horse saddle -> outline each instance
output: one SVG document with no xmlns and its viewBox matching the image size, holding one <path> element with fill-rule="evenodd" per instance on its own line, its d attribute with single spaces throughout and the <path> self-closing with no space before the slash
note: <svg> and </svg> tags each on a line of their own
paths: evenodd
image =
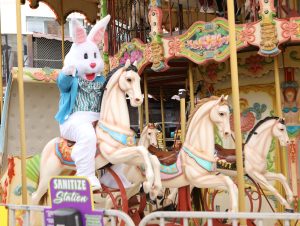
<svg viewBox="0 0 300 226">
<path fill-rule="evenodd" d="M 180 148 L 173 149 L 170 151 L 162 151 L 162 150 L 151 145 L 148 147 L 148 151 L 152 154 L 156 156 L 158 156 L 157 157 L 162 165 L 164 165 L 168 166 L 173 164 L 176 163 L 178 156 L 178 155 Z"/>
<path fill-rule="evenodd" d="M 62 164 L 66 165 L 75 166 L 75 164 L 71 157 L 71 155 L 74 145 L 76 142 L 65 139 L 61 137 L 60 137 L 58 142 L 56 144 L 55 149 L 55 153 L 61 162 Z M 99 121 L 96 121 L 92 123 L 92 124 L 94 128 L 95 130 L 98 122 Z M 96 145 L 97 150 L 96 153 L 95 157 L 100 154 L 100 150 L 98 150 L 98 145 Z"/>
<path fill-rule="evenodd" d="M 226 149 L 221 146 L 217 144 L 215 144 L 215 148 L 217 156 L 219 159 L 217 162 L 217 168 L 233 170 L 236 170 L 236 150 L 234 149 Z M 243 143 L 242 149 L 244 150 L 244 145 Z"/>
<path fill-rule="evenodd" d="M 71 157 L 71 155 L 75 142 L 60 137 L 58 142 L 56 144 L 55 149 L 55 153 L 63 165 L 75 166 L 75 164 Z M 97 144 L 97 149 L 95 157 L 100 154 L 100 151 Z"/>
</svg>

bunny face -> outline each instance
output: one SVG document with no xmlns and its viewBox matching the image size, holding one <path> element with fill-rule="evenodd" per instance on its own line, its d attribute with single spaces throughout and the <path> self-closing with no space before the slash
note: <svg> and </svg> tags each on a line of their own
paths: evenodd
<svg viewBox="0 0 300 226">
<path fill-rule="evenodd" d="M 104 69 L 104 63 L 97 45 L 103 41 L 104 37 L 104 33 L 107 25 L 111 17 L 108 15 L 97 23 L 90 32 L 88 36 L 87 36 L 84 28 L 79 24 L 77 20 L 72 20 L 72 35 L 73 43 L 71 48 L 69 52 L 65 57 L 64 66 L 74 66 L 77 71 L 77 75 L 87 80 L 92 81 L 94 80 L 97 74 L 101 73 Z"/>
</svg>

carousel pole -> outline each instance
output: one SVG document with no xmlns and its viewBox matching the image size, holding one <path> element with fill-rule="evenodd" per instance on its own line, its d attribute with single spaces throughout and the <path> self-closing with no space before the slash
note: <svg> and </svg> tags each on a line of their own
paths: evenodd
<svg viewBox="0 0 300 226">
<path fill-rule="evenodd" d="M 61 48 L 62 60 L 62 64 L 64 64 L 65 51 L 64 42 L 65 37 L 64 28 L 64 17 L 63 13 L 64 15 L 63 6 L 63 0 L 61 0 Z"/>
<path fill-rule="evenodd" d="M 23 60 L 22 39 L 21 14 L 21 4 L 20 0 L 17 0 L 16 3 L 17 28 L 17 42 L 18 64 L 18 83 L 19 103 L 20 125 L 20 133 L 21 155 L 21 167 L 22 189 L 22 204 L 25 205 L 27 204 L 27 191 L 26 170 L 26 160 L 27 152 L 26 154 L 25 129 L 25 119 L 24 94 L 23 73 Z"/>
<path fill-rule="evenodd" d="M 149 121 L 149 109 L 148 94 L 147 78 L 147 74 L 145 72 L 144 74 L 144 95 L 145 111 L 145 115 L 146 125 L 148 125 Z"/>
<path fill-rule="evenodd" d="M 143 129 L 143 124 L 144 124 L 143 120 L 144 122 L 143 117 L 143 109 L 142 105 L 138 107 L 139 121 L 139 125 L 140 133 L 141 133 Z"/>
<path fill-rule="evenodd" d="M 185 108 L 185 102 L 186 94 L 186 90 L 184 89 L 179 89 L 179 94 L 178 94 L 180 98 L 180 113 L 181 129 L 181 141 L 183 144 L 185 139 L 186 125 Z"/>
<path fill-rule="evenodd" d="M 280 91 L 281 93 L 280 86 L 279 69 L 278 56 L 275 56 L 274 59 L 274 69 L 275 85 L 276 103 L 276 113 L 279 117 L 283 117 L 282 113 L 281 104 L 281 98 Z M 286 156 L 287 156 L 286 150 L 285 148 L 281 148 L 284 150 L 281 150 L 278 156 L 280 156 L 280 158 L 278 162 L 279 164 L 278 170 L 286 177 L 288 176 L 287 171 L 287 160 Z"/>
<path fill-rule="evenodd" d="M 235 138 L 236 150 L 237 170 L 237 174 L 239 197 L 238 196 L 239 204 L 239 212 L 245 212 L 245 193 L 243 161 L 242 148 L 241 124 L 240 120 L 239 87 L 237 57 L 236 40 L 234 4 L 233 0 L 227 0 L 228 16 L 229 35 L 230 41 L 229 40 L 230 54 L 231 77 L 232 95 L 233 109 Z M 241 219 L 240 222 L 241 225 L 246 225 L 246 221 L 243 219 Z"/>
<path fill-rule="evenodd" d="M 2 41 L 1 24 L 1 9 L 0 12 L 0 125 L 2 121 L 2 117 L 3 101 L 3 74 L 2 57 Z"/>
<path fill-rule="evenodd" d="M 160 96 L 161 112 L 161 117 L 162 127 L 163 141 L 164 150 L 166 147 L 166 142 L 165 138 L 166 140 L 165 129 L 165 114 L 164 109 L 163 94 L 163 90 L 161 86 L 160 88 Z"/>
<path fill-rule="evenodd" d="M 192 68 L 192 64 L 190 61 L 189 66 L 188 74 L 189 76 L 189 84 L 190 100 L 190 105 L 191 103 L 190 111 L 193 111 L 194 109 L 195 104 L 194 89 L 193 75 Z"/>
<path fill-rule="evenodd" d="M 103 46 L 103 51 L 104 69 L 104 74 L 107 75 L 109 73 L 110 69 L 109 57 L 108 46 L 108 32 L 106 29 L 105 34 Z M 100 0 L 100 6 L 99 4 L 100 10 L 100 19 L 105 17 L 107 14 L 107 8 L 108 10 L 107 2 L 108 4 L 107 0 Z M 107 28 L 109 29 L 110 26 L 108 24 Z"/>
</svg>

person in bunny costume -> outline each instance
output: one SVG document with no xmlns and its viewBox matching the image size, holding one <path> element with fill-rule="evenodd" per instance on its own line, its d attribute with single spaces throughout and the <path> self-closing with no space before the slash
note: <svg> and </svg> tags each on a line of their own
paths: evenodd
<svg viewBox="0 0 300 226">
<path fill-rule="evenodd" d="M 99 181 L 95 174 L 95 158 L 97 138 L 93 125 L 99 118 L 100 108 L 100 101 L 101 89 L 105 81 L 105 77 L 101 73 L 104 69 L 104 63 L 102 59 L 97 45 L 103 41 L 105 29 L 110 19 L 110 15 L 107 15 L 94 26 L 87 36 L 85 30 L 76 19 L 72 19 L 72 35 L 73 43 L 71 48 L 64 61 L 64 65 L 57 79 L 57 84 L 60 91 L 59 111 L 54 118 L 59 122 L 61 135 L 64 138 L 76 142 L 72 151 L 71 157 L 75 163 L 77 171 L 76 176 L 84 176 L 88 178 L 93 190 L 102 188 Z"/>
</svg>

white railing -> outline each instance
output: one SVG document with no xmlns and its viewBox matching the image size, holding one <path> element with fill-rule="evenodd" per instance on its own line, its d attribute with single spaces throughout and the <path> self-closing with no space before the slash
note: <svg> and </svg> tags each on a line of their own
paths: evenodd
<svg viewBox="0 0 300 226">
<path fill-rule="evenodd" d="M 162 226 L 167 223 L 166 218 L 168 218 L 168 223 L 173 219 L 183 219 L 183 226 L 189 226 L 189 219 L 207 219 L 207 226 L 213 226 L 213 219 L 228 219 L 232 221 L 233 226 L 238 226 L 238 219 L 255 219 L 258 226 L 263 226 L 263 220 L 282 220 L 285 226 L 294 226 L 294 224 L 290 224 L 290 220 L 299 221 L 300 219 L 300 213 L 240 213 L 218 212 L 153 212 L 143 218 L 139 225 L 140 226 L 146 226 L 150 221 L 159 219 L 159 225 Z"/>
<path fill-rule="evenodd" d="M 4 205 L 8 208 L 9 212 L 9 226 L 14 226 L 16 225 L 15 218 L 15 214 L 16 210 L 21 210 L 25 211 L 25 213 L 23 221 L 23 226 L 30 226 L 30 211 L 42 212 L 43 215 L 44 211 L 44 208 L 49 208 L 46 206 L 38 206 L 18 205 L 12 205 L 8 204 L 10 205 Z M 128 226 L 133 226 L 135 225 L 131 218 L 128 215 L 121 211 L 117 210 L 104 210 L 104 216 L 109 218 L 110 220 L 110 225 L 112 226 L 116 226 L 118 221 L 120 222 L 121 220 L 124 221 L 125 225 Z M 44 226 L 44 220 L 42 220 L 41 225 Z"/>
</svg>

